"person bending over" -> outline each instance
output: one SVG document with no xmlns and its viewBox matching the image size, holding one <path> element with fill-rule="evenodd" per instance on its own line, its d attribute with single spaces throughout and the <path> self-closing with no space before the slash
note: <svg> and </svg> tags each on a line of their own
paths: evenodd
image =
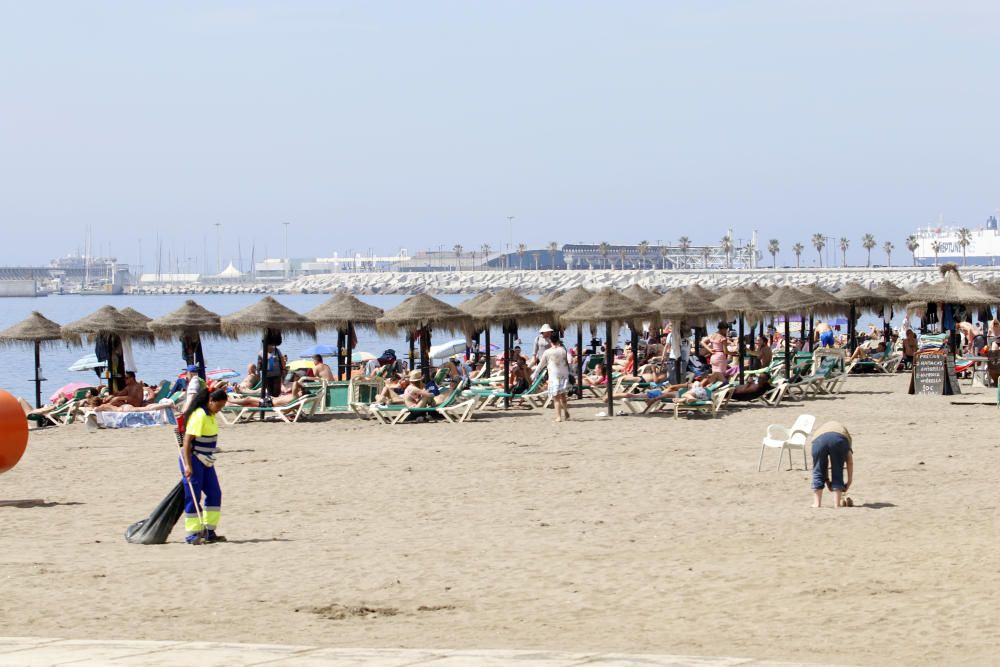
<svg viewBox="0 0 1000 667">
<path fill-rule="evenodd" d="M 854 467 L 852 437 L 847 429 L 840 422 L 830 421 L 820 426 L 813 435 L 811 443 L 811 451 L 813 459 L 812 484 L 814 495 L 813 508 L 821 507 L 824 486 L 834 493 L 835 508 L 843 506 L 843 495 L 850 487 L 853 481 L 853 471 Z M 844 477 L 845 466 L 847 473 L 846 483 Z"/>
</svg>

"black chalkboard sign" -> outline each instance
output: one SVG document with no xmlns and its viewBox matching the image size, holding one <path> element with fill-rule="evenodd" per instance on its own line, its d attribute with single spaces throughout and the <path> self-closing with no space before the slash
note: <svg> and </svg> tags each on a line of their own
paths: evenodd
<svg viewBox="0 0 1000 667">
<path fill-rule="evenodd" d="M 935 352 L 925 352 L 916 354 L 914 361 L 909 394 L 943 395 L 952 393 L 952 387 L 949 377 L 949 365 L 951 365 L 951 373 L 954 374 L 954 365 L 949 363 L 949 354 Z"/>
</svg>

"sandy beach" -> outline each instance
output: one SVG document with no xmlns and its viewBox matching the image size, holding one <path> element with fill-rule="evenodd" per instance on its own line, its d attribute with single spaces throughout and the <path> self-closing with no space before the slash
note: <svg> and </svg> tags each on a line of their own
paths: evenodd
<svg viewBox="0 0 1000 667">
<path fill-rule="evenodd" d="M 0 501 L 41 498 L 44 502 L 2 506 L 4 597 L 0 610 L 2 634 L 80 638 L 234 641 L 361 647 L 509 648 L 726 655 L 860 665 L 991 664 L 998 648 L 1000 572 L 996 550 L 1000 517 L 996 495 L 995 391 L 978 389 L 957 397 L 906 396 L 906 375 L 850 378 L 843 395 L 730 411 L 716 419 L 629 416 L 600 421 L 597 401 L 571 402 L 574 422 L 557 425 L 542 411 L 486 412 L 470 424 L 406 424 L 391 428 L 345 416 L 295 425 L 269 423 L 223 427 L 220 439 L 224 545 L 185 546 L 180 524 L 166 546 L 135 546 L 122 539 L 126 525 L 145 516 L 179 479 L 173 433 L 165 428 L 88 433 L 79 425 L 33 433 L 22 463 L 0 478 Z M 767 452 L 764 472 L 756 472 L 761 437 L 769 423 L 790 423 L 802 412 L 845 422 L 854 435 L 856 462 L 855 509 L 812 509 L 807 472 L 775 470 L 776 452 Z"/>
</svg>

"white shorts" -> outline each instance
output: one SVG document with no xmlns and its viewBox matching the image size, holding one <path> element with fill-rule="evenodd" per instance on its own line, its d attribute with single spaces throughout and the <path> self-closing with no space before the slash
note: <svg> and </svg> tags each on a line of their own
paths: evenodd
<svg viewBox="0 0 1000 667">
<path fill-rule="evenodd" d="M 550 379 L 548 383 L 548 395 L 554 397 L 566 393 L 569 388 L 569 378 L 564 378 L 562 379 Z"/>
</svg>

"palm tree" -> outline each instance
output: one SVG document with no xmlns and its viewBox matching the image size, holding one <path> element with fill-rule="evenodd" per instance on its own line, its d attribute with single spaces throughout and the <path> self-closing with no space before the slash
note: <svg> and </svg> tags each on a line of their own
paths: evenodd
<svg viewBox="0 0 1000 667">
<path fill-rule="evenodd" d="M 911 235 L 907 237 L 905 242 L 907 249 L 911 252 L 913 260 L 913 265 L 916 266 L 917 262 L 916 251 L 919 247 L 919 243 L 915 235 Z"/>
<path fill-rule="evenodd" d="M 726 257 L 726 262 L 727 268 L 731 268 L 731 255 L 734 246 L 732 237 L 728 232 L 720 241 L 720 245 Z"/>
<path fill-rule="evenodd" d="M 957 235 L 957 244 L 961 247 L 963 256 L 963 266 L 967 265 L 966 253 L 967 249 L 971 242 L 972 238 L 972 234 L 970 229 L 963 227 L 958 230 Z"/>
<path fill-rule="evenodd" d="M 883 243 L 882 249 L 885 253 L 887 257 L 887 266 L 891 267 L 891 254 L 894 249 L 894 244 L 889 241 Z"/>
<path fill-rule="evenodd" d="M 461 261 L 462 255 L 464 250 L 462 245 L 456 244 L 453 248 L 454 253 L 455 253 L 458 264 L 458 271 L 461 272 Z"/>
<path fill-rule="evenodd" d="M 605 268 L 607 268 L 608 258 L 610 251 L 610 244 L 606 242 L 601 242 L 599 245 L 599 253 L 604 260 L 605 264 Z"/>
<path fill-rule="evenodd" d="M 489 255 L 492 249 L 488 244 L 483 244 L 480 249 L 481 254 L 482 253 L 484 261 L 484 271 L 489 269 L 488 263 L 489 259 Z"/>
<path fill-rule="evenodd" d="M 850 245 L 849 239 L 845 237 L 841 237 L 839 241 L 839 246 L 842 253 L 842 267 L 846 265 L 846 253 Z"/>
<path fill-rule="evenodd" d="M 702 248 L 701 252 L 704 264 L 704 268 L 707 269 L 708 267 L 708 261 L 711 254 L 711 248 L 707 247 Z"/>
<path fill-rule="evenodd" d="M 936 240 L 932 242 L 931 247 L 935 257 L 935 267 L 938 263 L 938 256 L 940 251 L 943 247 L 943 244 L 939 241 Z"/>
<path fill-rule="evenodd" d="M 645 240 L 639 242 L 638 247 L 638 252 L 642 268 L 645 268 L 645 259 L 649 252 L 650 247 L 650 243 Z"/>
<path fill-rule="evenodd" d="M 801 255 L 804 250 L 804 246 L 801 243 L 797 243 L 793 245 L 792 250 L 796 257 L 796 268 L 800 268 L 800 259 Z"/>
<path fill-rule="evenodd" d="M 517 247 L 517 253 L 519 257 L 519 270 L 523 270 L 523 258 L 527 251 L 527 246 L 523 243 L 519 243 Z"/>
<path fill-rule="evenodd" d="M 541 255 L 541 251 L 534 251 L 530 254 L 532 254 L 534 260 L 535 266 L 535 270 L 538 271 L 539 269 L 539 260 Z"/>
<path fill-rule="evenodd" d="M 687 236 L 683 236 L 678 239 L 678 247 L 683 255 L 686 256 L 690 249 L 691 245 L 691 240 Z M 685 266 L 691 266 L 686 259 L 682 260 L 682 261 Z"/>
<path fill-rule="evenodd" d="M 624 266 L 625 256 L 626 253 L 624 248 L 620 247 L 618 251 L 618 252 L 620 259 L 620 270 L 624 270 Z"/>
<path fill-rule="evenodd" d="M 816 250 L 818 254 L 820 267 L 824 266 L 823 265 L 823 261 L 822 252 L 825 246 L 825 238 L 822 233 L 815 233 L 812 237 L 812 244 Z"/>
<path fill-rule="evenodd" d="M 772 268 L 776 268 L 776 256 L 780 250 L 780 244 L 778 239 L 771 239 L 768 243 L 768 251 L 772 256 Z"/>
<path fill-rule="evenodd" d="M 666 246 L 659 246 L 659 252 L 661 259 L 661 270 L 665 270 L 665 260 L 669 253 L 669 248 Z"/>
<path fill-rule="evenodd" d="M 554 259 L 555 253 L 558 252 L 559 247 L 557 242 L 553 241 L 548 244 L 547 249 L 550 262 L 550 268 L 553 269 L 555 268 Z"/>
<path fill-rule="evenodd" d="M 867 266 L 870 267 L 871 265 L 871 257 L 870 259 L 871 250 L 876 247 L 877 243 L 874 236 L 871 234 L 864 234 L 862 240 L 862 246 L 866 249 L 867 253 Z"/>
</svg>

